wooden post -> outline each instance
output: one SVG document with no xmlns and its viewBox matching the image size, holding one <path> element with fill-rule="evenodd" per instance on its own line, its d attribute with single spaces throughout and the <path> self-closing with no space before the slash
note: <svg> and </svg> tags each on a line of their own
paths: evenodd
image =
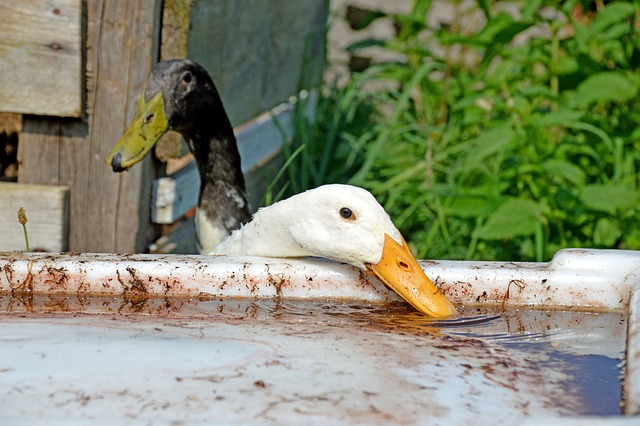
<svg viewBox="0 0 640 426">
<path fill-rule="evenodd" d="M 125 0 L 121 1 L 87 0 L 86 5 L 86 120 L 24 115 L 22 138 L 19 145 L 19 183 L 51 184 L 68 186 L 70 195 L 69 246 L 70 251 L 93 252 L 144 252 L 146 243 L 158 235 L 158 228 L 150 223 L 150 190 L 153 177 L 153 161 L 148 156 L 142 164 L 123 174 L 114 174 L 105 162 L 106 155 L 121 135 L 132 118 L 134 109 L 147 77 L 158 56 L 162 0 Z"/>
</svg>

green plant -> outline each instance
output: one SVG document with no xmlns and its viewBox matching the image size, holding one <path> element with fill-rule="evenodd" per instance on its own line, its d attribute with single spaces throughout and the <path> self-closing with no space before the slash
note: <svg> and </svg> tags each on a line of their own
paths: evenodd
<svg viewBox="0 0 640 426">
<path fill-rule="evenodd" d="M 454 0 L 455 18 L 446 25 L 432 26 L 427 21 L 432 1 L 416 0 L 410 14 L 393 16 L 398 32 L 393 40 L 364 40 L 351 47 L 353 51 L 375 45 L 404 55 L 404 62 L 379 64 L 354 77 L 345 90 L 334 87 L 319 101 L 326 103 L 313 120 L 300 127 L 297 135 L 309 150 L 302 162 L 311 176 L 291 188 L 296 190 L 334 180 L 367 187 L 377 196 L 420 257 L 466 259 L 546 260 L 562 247 L 640 248 L 640 195 L 638 170 L 640 166 L 640 14 L 639 1 L 617 1 L 591 12 L 587 8 L 589 2 L 540 0 L 520 3 L 518 13 L 503 11 L 504 2 L 478 1 L 473 8 Z M 363 94 L 362 85 L 372 81 L 386 83 L 384 90 Z M 386 15 L 376 12 L 365 24 Z M 473 29 L 465 22 L 484 22 Z M 297 178 L 306 172 L 290 170 Z M 315 166 L 320 154 L 322 167 Z"/>
</svg>

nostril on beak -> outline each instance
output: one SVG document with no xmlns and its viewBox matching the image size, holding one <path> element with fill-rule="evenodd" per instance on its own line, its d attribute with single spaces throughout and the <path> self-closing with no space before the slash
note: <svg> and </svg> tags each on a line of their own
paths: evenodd
<svg viewBox="0 0 640 426">
<path fill-rule="evenodd" d="M 111 165 L 114 172 L 121 172 L 125 170 L 121 165 L 122 158 L 122 154 L 118 151 L 113 157 L 111 161 Z"/>
</svg>

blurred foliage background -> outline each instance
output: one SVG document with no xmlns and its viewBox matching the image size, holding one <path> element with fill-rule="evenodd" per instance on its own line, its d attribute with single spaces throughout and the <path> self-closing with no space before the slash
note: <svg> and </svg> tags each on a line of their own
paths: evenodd
<svg viewBox="0 0 640 426">
<path fill-rule="evenodd" d="M 382 17 L 392 18 L 397 32 L 393 39 L 363 39 L 349 48 L 354 52 L 374 45 L 401 55 L 402 61 L 375 64 L 349 77 L 347 82 L 330 84 L 320 90 L 311 119 L 308 113 L 310 99 L 299 101 L 296 113 L 296 135 L 293 143 L 286 145 L 285 190 L 273 199 L 326 183 L 341 182 L 366 187 L 380 200 L 419 258 L 548 261 L 559 248 L 576 247 L 640 249 L 640 97 L 640 1 L 595 2 L 579 1 L 454 1 L 455 18 L 450 26 L 430 27 L 428 20 L 432 1 L 416 0 L 409 14 L 371 13 L 359 22 L 363 28 Z"/>
</svg>

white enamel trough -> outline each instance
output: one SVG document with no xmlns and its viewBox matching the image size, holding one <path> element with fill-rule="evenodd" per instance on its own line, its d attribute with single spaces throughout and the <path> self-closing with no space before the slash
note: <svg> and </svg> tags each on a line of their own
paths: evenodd
<svg viewBox="0 0 640 426">
<path fill-rule="evenodd" d="M 123 421 L 157 422 L 320 423 L 495 424 L 498 419 L 504 424 L 584 424 L 640 423 L 640 251 L 562 249 L 550 263 L 421 261 L 425 272 L 457 306 L 487 306 L 534 309 L 522 314 L 542 330 L 562 327 L 571 338 L 553 343 L 558 347 L 569 344 L 572 351 L 605 354 L 625 351 L 623 405 L 619 416 L 599 417 L 577 416 L 575 396 L 562 391 L 563 374 L 539 372 L 540 361 L 517 349 L 494 345 L 490 341 L 442 334 L 425 319 L 428 332 L 402 331 L 349 320 L 331 320 L 302 312 L 281 318 L 267 314 L 272 303 L 302 299 L 322 306 L 343 300 L 352 305 L 382 306 L 400 299 L 376 280 L 349 266 L 317 259 L 228 258 L 203 256 L 22 253 L 0 253 L 0 404 L 0 423 Z M 536 313 L 546 309 L 593 312 L 620 312 L 627 316 L 626 347 L 616 347 L 613 336 L 618 329 L 605 318 L 582 324 L 569 314 L 549 318 Z"/>
</svg>

